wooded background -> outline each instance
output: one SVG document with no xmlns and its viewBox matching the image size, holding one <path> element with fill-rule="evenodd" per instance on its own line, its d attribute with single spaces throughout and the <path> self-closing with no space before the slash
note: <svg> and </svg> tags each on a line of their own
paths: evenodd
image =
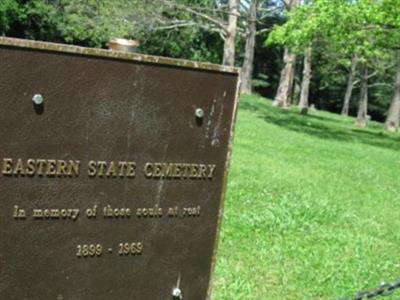
<svg viewBox="0 0 400 300">
<path fill-rule="evenodd" d="M 242 68 L 242 93 L 255 92 L 274 100 L 274 105 L 284 108 L 297 105 L 300 113 L 306 114 L 310 106 L 318 109 L 356 116 L 356 126 L 365 127 L 370 119 L 385 122 L 388 131 L 398 131 L 400 115 L 400 0 L 167 0 L 0 0 L 0 34 L 6 36 L 106 48 L 111 37 L 120 37 L 138 40 L 141 44 L 139 51 L 146 54 L 151 54 L 238 66 Z"/>
</svg>

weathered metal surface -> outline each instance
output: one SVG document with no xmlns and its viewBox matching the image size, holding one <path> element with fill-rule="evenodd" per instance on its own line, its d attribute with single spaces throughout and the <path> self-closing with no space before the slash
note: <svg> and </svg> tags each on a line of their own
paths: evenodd
<svg viewBox="0 0 400 300">
<path fill-rule="evenodd" d="M 217 65 L 208 63 L 204 63 L 186 60 L 155 56 L 135 53 L 116 51 L 107 50 L 95 48 L 88 48 L 71 45 L 64 45 L 46 42 L 34 42 L 36 41 L 0 37 L 0 44 L 6 46 L 17 46 L 21 48 L 43 50 L 51 52 L 58 52 L 75 54 L 88 55 L 94 57 L 115 58 L 121 60 L 128 60 L 147 63 L 154 63 L 162 65 L 168 65 L 178 67 L 190 68 L 221 72 L 239 74 L 239 69 L 232 67 L 221 65 Z"/>
<path fill-rule="evenodd" d="M 213 265 L 227 171 L 235 110 L 238 75 L 235 69 L 175 60 L 53 44 L 0 38 L 0 200 L 0 299 L 60 299 L 86 300 L 171 299 L 181 291 L 183 299 L 203 300 L 207 297 Z"/>
</svg>

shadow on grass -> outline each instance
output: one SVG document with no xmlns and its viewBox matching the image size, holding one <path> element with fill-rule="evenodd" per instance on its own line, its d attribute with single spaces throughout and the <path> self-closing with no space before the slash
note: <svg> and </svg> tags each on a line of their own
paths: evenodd
<svg viewBox="0 0 400 300">
<path fill-rule="evenodd" d="M 354 126 L 354 119 L 337 116 L 322 115 L 318 115 L 312 112 L 307 115 L 301 115 L 297 110 L 293 109 L 286 110 L 279 108 L 275 108 L 268 104 L 252 103 L 250 99 L 240 103 L 240 109 L 255 112 L 261 118 L 268 122 L 292 131 L 303 133 L 323 139 L 340 140 L 338 141 L 361 143 L 383 148 L 400 151 L 400 136 L 392 135 L 385 132 L 383 127 L 381 128 L 375 125 L 371 128 L 361 129 Z"/>
</svg>

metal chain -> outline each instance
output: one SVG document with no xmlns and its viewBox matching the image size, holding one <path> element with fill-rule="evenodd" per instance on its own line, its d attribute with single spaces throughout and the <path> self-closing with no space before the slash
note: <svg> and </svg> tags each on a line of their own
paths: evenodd
<svg viewBox="0 0 400 300">
<path fill-rule="evenodd" d="M 377 297 L 383 297 L 388 296 L 392 294 L 398 289 L 400 288 L 400 279 L 395 282 L 391 284 L 387 283 L 382 283 L 379 287 L 374 290 L 370 291 L 362 291 L 357 293 L 354 297 L 350 298 L 341 298 L 338 300 L 360 300 L 373 299 Z"/>
</svg>

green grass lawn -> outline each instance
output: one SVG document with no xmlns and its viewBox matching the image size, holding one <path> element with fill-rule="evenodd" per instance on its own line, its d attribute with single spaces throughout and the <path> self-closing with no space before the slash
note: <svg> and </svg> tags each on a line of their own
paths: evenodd
<svg viewBox="0 0 400 300">
<path fill-rule="evenodd" d="M 287 111 L 272 107 L 269 101 L 255 96 L 246 96 L 240 101 L 233 153 L 213 290 L 213 300 L 258 299 L 297 299 L 336 299 L 353 296 L 359 290 L 376 288 L 381 282 L 391 282 L 400 278 L 400 135 L 385 133 L 382 124 L 371 123 L 368 129 L 354 128 L 354 119 L 319 111 L 302 116 L 295 109 Z M 382 299 L 400 299 L 400 291 Z"/>
</svg>

